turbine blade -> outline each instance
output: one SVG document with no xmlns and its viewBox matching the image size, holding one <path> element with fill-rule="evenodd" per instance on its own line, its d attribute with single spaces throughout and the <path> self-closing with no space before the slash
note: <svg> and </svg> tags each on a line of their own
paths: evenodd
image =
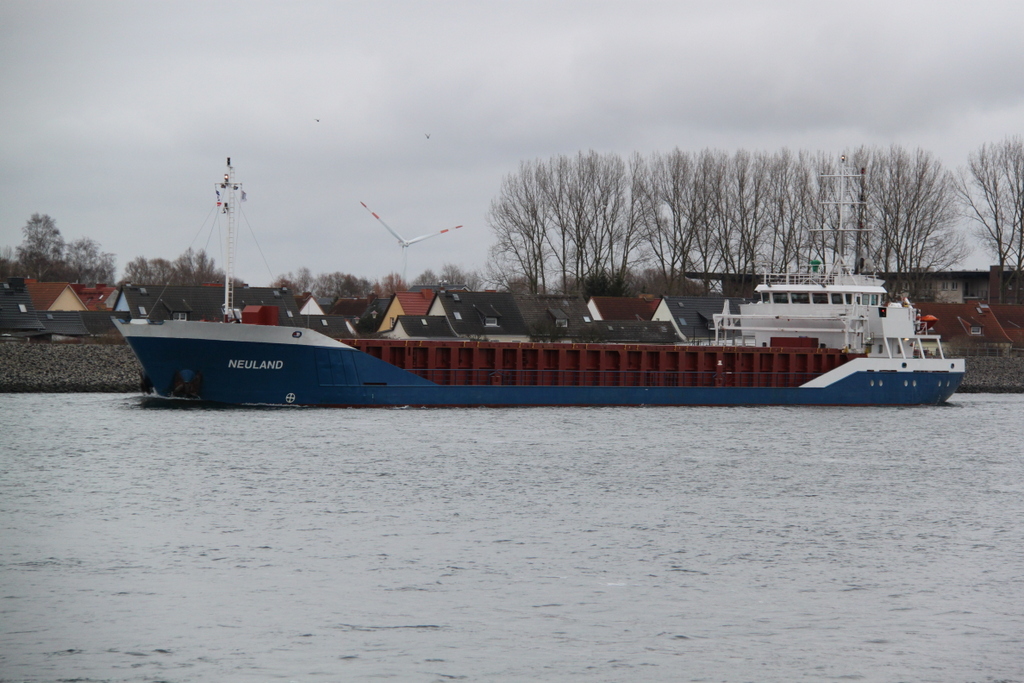
<svg viewBox="0 0 1024 683">
<path fill-rule="evenodd" d="M 410 243 L 403 238 L 394 230 L 377 214 L 370 209 L 364 202 L 360 202 L 364 208 L 386 228 L 390 234 L 391 234 L 404 246 Z"/>
<path fill-rule="evenodd" d="M 464 226 L 459 225 L 452 228 L 448 228 L 441 230 L 438 232 L 432 233 L 418 237 L 408 241 L 408 244 L 413 244 L 430 238 L 435 237 L 453 230 L 459 229 Z"/>
</svg>

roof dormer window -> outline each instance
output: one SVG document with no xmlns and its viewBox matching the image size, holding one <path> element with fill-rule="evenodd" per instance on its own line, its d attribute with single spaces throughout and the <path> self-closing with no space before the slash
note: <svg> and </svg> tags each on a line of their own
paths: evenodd
<svg viewBox="0 0 1024 683">
<path fill-rule="evenodd" d="M 978 336 L 982 335 L 983 331 L 982 327 L 977 325 L 973 325 L 970 329 L 970 334 Z"/>
</svg>

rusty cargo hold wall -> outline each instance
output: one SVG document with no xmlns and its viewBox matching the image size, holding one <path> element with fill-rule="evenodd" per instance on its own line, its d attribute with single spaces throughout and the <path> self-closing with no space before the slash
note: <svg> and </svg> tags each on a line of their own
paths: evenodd
<svg viewBox="0 0 1024 683">
<path fill-rule="evenodd" d="M 435 340 L 354 339 L 341 341 L 379 359 L 441 385 L 572 386 L 682 386 L 789 387 L 798 386 L 853 359 L 864 355 L 834 349 L 783 347 L 681 346 L 616 344 L 585 344 L 494 342 Z"/>
</svg>

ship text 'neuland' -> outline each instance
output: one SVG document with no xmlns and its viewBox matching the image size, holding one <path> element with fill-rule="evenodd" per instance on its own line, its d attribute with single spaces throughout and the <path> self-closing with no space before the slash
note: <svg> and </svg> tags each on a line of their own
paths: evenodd
<svg viewBox="0 0 1024 683">
<path fill-rule="evenodd" d="M 228 367 L 236 369 L 271 370 L 282 369 L 284 364 L 282 360 L 244 360 L 239 359 L 228 361 Z"/>
</svg>

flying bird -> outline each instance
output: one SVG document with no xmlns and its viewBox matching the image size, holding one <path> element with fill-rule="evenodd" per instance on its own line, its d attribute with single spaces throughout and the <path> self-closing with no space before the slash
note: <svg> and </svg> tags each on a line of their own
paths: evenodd
<svg viewBox="0 0 1024 683">
<path fill-rule="evenodd" d="M 430 135 L 429 133 L 425 133 L 425 137 L 428 139 L 430 139 Z"/>
</svg>

